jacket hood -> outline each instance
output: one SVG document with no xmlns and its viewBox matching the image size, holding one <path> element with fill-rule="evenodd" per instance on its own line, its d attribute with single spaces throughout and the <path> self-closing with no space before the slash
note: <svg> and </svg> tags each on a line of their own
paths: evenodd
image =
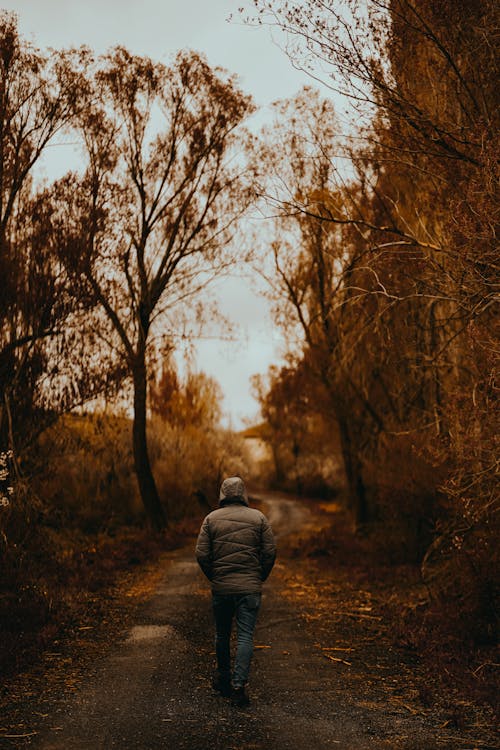
<svg viewBox="0 0 500 750">
<path fill-rule="evenodd" d="M 221 506 L 233 503 L 241 503 L 248 506 L 248 498 L 244 482 L 241 478 L 236 476 L 237 477 L 230 477 L 225 479 L 221 485 L 219 497 L 219 503 Z"/>
</svg>

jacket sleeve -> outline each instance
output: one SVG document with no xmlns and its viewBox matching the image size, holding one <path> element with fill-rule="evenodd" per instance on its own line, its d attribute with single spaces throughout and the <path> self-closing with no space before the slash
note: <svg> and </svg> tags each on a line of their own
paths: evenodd
<svg viewBox="0 0 500 750">
<path fill-rule="evenodd" d="M 205 576 L 210 580 L 212 579 L 212 543 L 210 533 L 208 517 L 205 517 L 198 536 L 195 553 L 197 561 Z"/>
<path fill-rule="evenodd" d="M 262 581 L 266 580 L 271 572 L 276 558 L 276 546 L 274 536 L 270 525 L 266 517 L 263 517 L 261 532 L 261 547 L 260 551 L 261 571 L 261 577 Z"/>
</svg>

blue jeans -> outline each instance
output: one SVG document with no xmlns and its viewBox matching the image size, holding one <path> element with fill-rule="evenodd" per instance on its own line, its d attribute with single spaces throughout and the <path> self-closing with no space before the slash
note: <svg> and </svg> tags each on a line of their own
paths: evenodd
<svg viewBox="0 0 500 750">
<path fill-rule="evenodd" d="M 229 682 L 231 678 L 230 639 L 233 618 L 235 617 L 237 629 L 237 648 L 234 666 L 232 683 L 234 687 L 241 687 L 247 683 L 253 651 L 253 634 L 261 602 L 261 593 L 233 594 L 212 593 L 212 600 L 216 631 L 216 638 L 215 642 L 218 674 L 221 680 Z"/>
</svg>

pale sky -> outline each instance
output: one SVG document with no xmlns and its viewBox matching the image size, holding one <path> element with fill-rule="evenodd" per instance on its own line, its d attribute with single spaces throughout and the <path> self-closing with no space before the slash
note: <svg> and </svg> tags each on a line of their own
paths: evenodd
<svg viewBox="0 0 500 750">
<path fill-rule="evenodd" d="M 121 44 L 138 54 L 146 54 L 154 59 L 166 61 L 179 49 L 189 48 L 204 52 L 212 65 L 220 65 L 239 75 L 242 88 L 251 94 L 262 109 L 261 116 L 263 120 L 269 117 L 268 105 L 275 100 L 293 96 L 310 79 L 293 67 L 286 56 L 279 48 L 267 28 L 251 28 L 242 24 L 238 17 L 239 0 L 10 0 L 1 6 L 18 14 L 20 32 L 41 47 L 61 48 L 85 44 L 101 53 L 111 46 Z M 278 332 L 273 329 L 266 301 L 240 279 L 230 279 L 219 282 L 216 289 L 222 312 L 239 326 L 238 341 L 231 343 L 210 339 L 199 341 L 196 347 L 196 368 L 216 377 L 225 394 L 224 410 L 233 427 L 240 428 L 244 418 L 256 418 L 258 408 L 250 393 L 250 375 L 259 372 L 265 372 L 270 364 L 279 361 L 282 348 Z M 68 154 L 66 149 L 59 149 L 60 168 L 65 170 Z M 235 17 L 230 24 L 226 20 L 232 12 Z"/>
</svg>

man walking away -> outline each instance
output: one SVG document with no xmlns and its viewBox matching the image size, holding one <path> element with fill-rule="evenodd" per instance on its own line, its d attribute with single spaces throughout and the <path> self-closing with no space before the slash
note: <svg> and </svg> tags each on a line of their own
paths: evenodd
<svg viewBox="0 0 500 750">
<path fill-rule="evenodd" d="M 246 687 L 253 650 L 253 634 L 261 601 L 262 582 L 269 576 L 275 561 L 276 551 L 274 537 L 268 520 L 259 510 L 249 507 L 244 482 L 240 477 L 229 477 L 221 485 L 219 500 L 220 507 L 207 515 L 202 524 L 196 547 L 196 558 L 203 572 L 212 583 L 212 602 L 215 621 L 217 670 L 213 680 L 213 688 L 226 697 L 231 696 L 233 704 L 243 708 L 250 703 Z M 230 637 L 233 617 L 236 621 L 237 633 L 237 649 L 231 681 Z"/>
</svg>

